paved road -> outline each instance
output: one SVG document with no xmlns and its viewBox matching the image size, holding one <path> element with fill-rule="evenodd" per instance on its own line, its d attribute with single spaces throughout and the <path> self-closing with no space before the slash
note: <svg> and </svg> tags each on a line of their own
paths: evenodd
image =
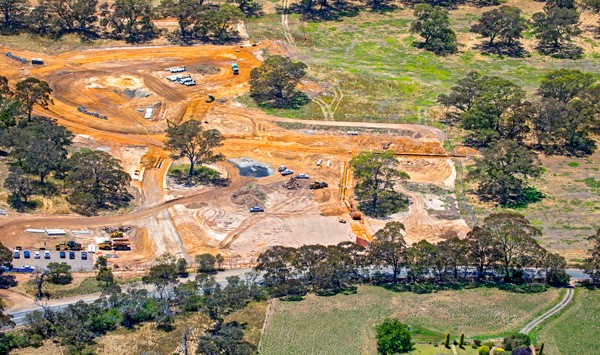
<svg viewBox="0 0 600 355">
<path fill-rule="evenodd" d="M 563 309 L 570 303 L 573 298 L 574 294 L 574 289 L 569 287 L 566 291 L 565 295 L 561 301 L 555 306 L 547 312 L 532 321 L 520 330 L 520 333 L 527 334 L 537 326 L 550 317 L 558 313 Z"/>
<path fill-rule="evenodd" d="M 86 303 L 91 303 L 100 298 L 101 293 L 92 293 L 94 294 L 89 294 L 54 300 L 49 300 L 47 306 L 52 310 L 57 311 L 65 308 L 69 305 L 82 301 Z M 7 312 L 11 316 L 17 327 L 25 325 L 25 316 L 35 311 L 41 311 L 42 307 L 36 305 L 31 307 Z M 245 274 L 253 270 L 250 268 L 246 268 L 242 269 L 228 270 L 219 273 L 215 276 L 216 282 L 223 286 L 227 284 L 226 278 L 232 276 L 239 276 L 243 278 Z M 193 280 L 197 274 L 191 274 L 186 278 L 180 278 L 178 282 L 185 282 L 189 280 Z M 142 287 L 150 290 L 151 288 L 147 285 L 138 283 L 129 285 L 129 287 Z"/>
</svg>

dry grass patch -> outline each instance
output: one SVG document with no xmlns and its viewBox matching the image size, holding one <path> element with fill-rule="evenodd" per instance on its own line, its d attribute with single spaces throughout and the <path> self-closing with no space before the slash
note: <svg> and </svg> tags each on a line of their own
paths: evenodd
<svg viewBox="0 0 600 355">
<path fill-rule="evenodd" d="M 95 353 L 102 354 L 118 354 L 122 355 L 147 353 L 150 354 L 169 354 L 178 353 L 179 348 L 182 344 L 183 335 L 187 328 L 188 332 L 188 338 L 192 341 L 197 340 L 205 330 L 208 323 L 208 317 L 201 313 L 196 313 L 192 315 L 178 317 L 175 322 L 173 331 L 168 332 L 158 329 L 154 323 L 146 323 L 133 330 L 121 329 L 117 330 L 97 339 L 97 344 L 95 348 Z M 195 345 L 188 341 L 189 353 L 195 353 Z"/>
<path fill-rule="evenodd" d="M 257 347 L 260 340 L 263 324 L 266 313 L 268 302 L 264 301 L 262 302 L 253 302 L 249 304 L 244 308 L 229 315 L 225 318 L 225 322 L 237 322 L 240 324 L 244 325 L 244 336 L 245 340 Z"/>
</svg>

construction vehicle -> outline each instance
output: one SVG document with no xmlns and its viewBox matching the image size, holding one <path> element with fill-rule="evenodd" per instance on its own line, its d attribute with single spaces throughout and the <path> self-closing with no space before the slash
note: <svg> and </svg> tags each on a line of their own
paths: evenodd
<svg viewBox="0 0 600 355">
<path fill-rule="evenodd" d="M 329 186 L 328 183 L 324 182 L 320 182 L 314 181 L 309 184 L 309 189 L 317 189 L 326 188 Z"/>
<path fill-rule="evenodd" d="M 239 68 L 237 64 L 237 63 L 233 62 L 235 63 L 232 63 L 232 71 L 234 75 L 238 75 L 239 73 Z"/>
<path fill-rule="evenodd" d="M 98 248 L 101 250 L 112 250 L 112 243 L 108 242 L 103 242 L 105 243 L 100 243 L 98 244 Z"/>
<path fill-rule="evenodd" d="M 362 219 L 362 215 L 360 211 L 357 209 L 356 208 L 353 203 L 350 203 L 350 215 L 353 220 L 360 220 Z"/>
<path fill-rule="evenodd" d="M 123 232 L 121 231 L 115 231 L 110 234 L 110 238 L 123 238 Z"/>
<path fill-rule="evenodd" d="M 68 250 L 78 251 L 82 250 L 82 245 L 73 241 L 70 241 L 66 243 L 57 244 L 55 247 L 57 251 L 61 251 Z"/>
<path fill-rule="evenodd" d="M 115 242 L 117 243 L 113 243 L 113 250 L 117 251 L 120 250 L 131 250 L 131 246 L 130 246 L 129 242 Z"/>
</svg>

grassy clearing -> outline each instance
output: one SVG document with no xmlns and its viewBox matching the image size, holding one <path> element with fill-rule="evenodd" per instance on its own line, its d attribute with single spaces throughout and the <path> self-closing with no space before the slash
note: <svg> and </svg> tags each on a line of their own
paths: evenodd
<svg viewBox="0 0 600 355">
<path fill-rule="evenodd" d="M 190 353 L 194 353 L 195 342 L 209 323 L 208 317 L 201 313 L 195 313 L 186 315 L 178 316 L 175 321 L 173 330 L 168 332 L 157 329 L 155 323 L 146 323 L 133 330 L 120 328 L 97 339 L 94 353 L 101 354 L 169 354 L 178 353 L 178 348 L 182 343 L 183 335 L 187 328 L 189 341 Z"/>
<path fill-rule="evenodd" d="M 552 289 L 547 292 L 536 294 L 516 294 L 494 289 L 481 288 L 468 290 L 438 292 L 430 294 L 396 293 L 379 287 L 362 286 L 355 295 L 338 295 L 331 297 L 308 296 L 305 301 L 297 302 L 275 301 L 272 321 L 263 338 L 264 354 L 300 353 L 323 354 L 353 354 L 376 353 L 376 346 L 374 326 L 387 317 L 396 317 L 412 326 L 415 340 L 422 343 L 437 343 L 442 340 L 447 330 L 456 338 L 464 331 L 466 338 L 492 336 L 498 336 L 519 328 L 557 302 L 561 295 L 560 290 Z M 427 354 L 430 349 L 422 347 L 423 354 Z M 440 348 L 430 347 L 438 350 L 436 354 L 443 353 Z"/>
<path fill-rule="evenodd" d="M 532 184 L 546 196 L 542 201 L 531 204 L 524 209 L 504 209 L 488 203 L 481 203 L 474 194 L 467 194 L 467 200 L 474 207 L 478 220 L 482 220 L 488 213 L 497 212 L 511 211 L 524 214 L 531 222 L 543 231 L 543 235 L 539 240 L 543 247 L 561 254 L 570 262 L 577 262 L 585 257 L 588 247 L 586 238 L 594 233 L 600 226 L 600 171 L 595 169 L 600 163 L 600 150 L 589 157 L 581 158 L 553 156 L 540 156 L 543 165 L 548 171 Z M 472 181 L 468 181 L 467 190 L 472 190 L 475 186 Z"/>
<path fill-rule="evenodd" d="M 545 344 L 545 349 L 544 353 L 556 355 L 585 354 L 597 353 L 597 340 L 600 336 L 600 291 L 596 290 L 592 291 L 581 288 L 576 291 L 576 295 L 570 306 L 560 314 L 547 322 L 537 333 L 537 340 L 538 344 L 543 341 Z"/>
<path fill-rule="evenodd" d="M 61 285 L 45 282 L 43 286 L 44 292 L 48 293 L 51 298 L 61 298 L 94 293 L 102 291 L 94 275 L 86 278 L 76 279 L 72 283 L 65 285 Z M 23 283 L 20 283 L 18 287 L 22 289 L 22 291 L 32 296 L 36 295 L 36 286 L 31 280 Z"/>
<path fill-rule="evenodd" d="M 554 59 L 532 52 L 524 58 L 509 58 L 481 54 L 471 47 L 478 42 L 467 30 L 487 8 L 462 7 L 451 12 L 452 27 L 456 29 L 462 46 L 458 54 L 446 57 L 439 57 L 414 47 L 413 42 L 418 39 L 408 31 L 413 18 L 412 10 L 408 8 L 382 14 L 363 11 L 357 16 L 336 21 L 314 23 L 302 21 L 297 15 L 291 15 L 289 21 L 290 28 L 297 45 L 296 56 L 309 65 L 310 76 L 322 89 L 322 93 L 315 89 L 311 93 L 330 105 L 335 98 L 333 87 L 341 89 L 344 96 L 335 113 L 335 119 L 362 121 L 389 121 L 426 123 L 435 122 L 439 116 L 436 99 L 439 94 L 445 93 L 456 80 L 472 70 L 478 70 L 487 74 L 502 76 L 522 86 L 532 94 L 546 71 L 559 68 L 577 68 L 600 75 L 599 58 L 597 48 L 586 46 L 587 52 L 585 58 L 575 61 Z M 255 40 L 269 39 L 284 40 L 280 15 L 270 14 L 261 18 L 248 20 L 248 31 Z M 313 102 L 300 110 L 276 111 L 270 113 L 299 118 L 323 118 L 319 104 Z M 522 7 L 527 16 L 540 9 L 534 1 L 511 1 L 511 5 Z"/>
<path fill-rule="evenodd" d="M 263 324 L 268 304 L 265 300 L 262 302 L 253 302 L 249 304 L 244 308 L 229 315 L 225 318 L 225 322 L 231 322 L 235 321 L 245 326 L 244 333 L 245 340 L 257 347 L 260 340 Z"/>
</svg>

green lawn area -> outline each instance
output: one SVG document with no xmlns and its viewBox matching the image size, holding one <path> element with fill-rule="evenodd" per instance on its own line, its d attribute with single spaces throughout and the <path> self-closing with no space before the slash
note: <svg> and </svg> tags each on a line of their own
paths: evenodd
<svg viewBox="0 0 600 355">
<path fill-rule="evenodd" d="M 72 283 L 65 285 L 54 284 L 50 282 L 45 282 L 43 285 L 43 290 L 53 298 L 61 298 L 80 295 L 88 294 L 103 291 L 95 276 L 90 276 L 90 277 L 74 280 Z M 26 282 L 18 285 L 25 293 L 32 295 L 36 295 L 36 285 L 31 281 Z"/>
<path fill-rule="evenodd" d="M 487 8 L 466 7 L 450 11 L 451 25 L 457 31 L 460 47 L 459 53 L 445 57 L 440 57 L 414 47 L 412 43 L 419 39 L 408 31 L 413 20 L 412 9 L 406 8 L 387 13 L 374 13 L 363 10 L 357 17 L 343 18 L 339 21 L 311 22 L 302 21 L 298 15 L 291 15 L 289 21 L 290 28 L 298 48 L 292 51 L 293 55 L 308 65 L 311 79 L 326 89 L 319 97 L 327 104 L 331 104 L 334 99 L 333 87 L 341 89 L 343 98 L 335 111 L 335 119 L 361 121 L 387 121 L 428 123 L 440 116 L 436 101 L 438 95 L 446 92 L 458 78 L 473 70 L 478 70 L 486 74 L 501 76 L 518 84 L 533 93 L 545 73 L 551 69 L 564 68 L 577 68 L 600 75 L 600 59 L 596 48 L 588 48 L 585 57 L 579 60 L 562 60 L 540 55 L 534 51 L 523 58 L 514 58 L 484 55 L 471 47 L 475 44 L 468 29 Z M 248 31 L 255 40 L 273 39 L 283 40 L 281 17 L 275 13 L 260 18 L 248 19 Z M 281 116 L 318 119 L 324 118 L 320 107 L 315 101 L 300 110 L 275 110 L 270 112 Z M 511 5 L 522 7 L 526 11 L 525 15 L 530 17 L 534 2 L 530 0 L 518 2 L 511 0 Z M 585 42 L 586 38 L 579 38 L 579 42 Z"/>
<path fill-rule="evenodd" d="M 538 294 L 518 294 L 487 288 L 454 291 L 444 291 L 430 294 L 396 293 L 379 287 L 369 286 L 361 286 L 355 295 L 338 295 L 330 297 L 319 297 L 311 294 L 302 302 L 286 302 L 278 300 L 274 301 L 274 313 L 269 326 L 263 336 L 263 354 L 372 354 L 376 353 L 375 326 L 387 317 L 396 317 L 412 326 L 415 341 L 422 343 L 437 343 L 443 339 L 445 332 L 450 332 L 453 338 L 458 338 L 461 332 L 465 333 L 466 338 L 492 336 L 497 337 L 517 329 L 558 302 L 562 294 L 560 290 L 554 289 Z M 429 345 L 418 347 L 421 354 L 438 354 L 446 350 Z M 470 354 L 471 349 L 467 347 L 464 354 Z"/>
<path fill-rule="evenodd" d="M 576 290 L 576 295 L 570 306 L 560 314 L 547 321 L 537 333 L 537 343 L 544 342 L 545 346 L 544 353 L 555 355 L 588 354 L 598 353 L 596 341 L 600 336 L 600 291 L 596 290 L 592 291 L 582 288 Z"/>
</svg>

